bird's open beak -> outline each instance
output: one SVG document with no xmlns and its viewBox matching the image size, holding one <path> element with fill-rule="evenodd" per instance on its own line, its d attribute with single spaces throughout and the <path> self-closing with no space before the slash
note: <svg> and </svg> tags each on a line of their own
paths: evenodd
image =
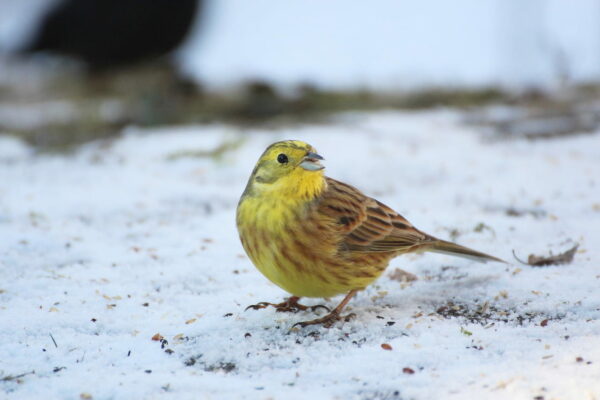
<svg viewBox="0 0 600 400">
<path fill-rule="evenodd" d="M 324 158 L 316 153 L 309 152 L 302 160 L 299 166 L 306 170 L 311 171 L 317 171 L 326 168 L 318 162 Z"/>
</svg>

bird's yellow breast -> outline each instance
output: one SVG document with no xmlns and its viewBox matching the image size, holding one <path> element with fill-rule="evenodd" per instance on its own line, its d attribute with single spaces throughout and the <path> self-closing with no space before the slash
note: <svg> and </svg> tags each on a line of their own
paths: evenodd
<svg viewBox="0 0 600 400">
<path fill-rule="evenodd" d="M 356 260 L 343 257 L 339 252 L 339 235 L 334 221 L 320 216 L 315 219 L 314 209 L 309 202 L 301 203 L 295 200 L 285 199 L 275 199 L 268 197 L 245 197 L 239 204 L 237 214 L 237 224 L 241 240 L 246 252 L 256 267 L 270 280 L 291 294 L 301 297 L 329 297 L 368 286 L 380 273 L 360 275 L 359 271 L 367 265 L 355 266 Z"/>
</svg>

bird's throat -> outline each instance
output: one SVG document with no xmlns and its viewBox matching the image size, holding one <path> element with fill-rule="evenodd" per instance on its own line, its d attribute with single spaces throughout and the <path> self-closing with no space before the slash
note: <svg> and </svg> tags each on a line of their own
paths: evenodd
<svg viewBox="0 0 600 400">
<path fill-rule="evenodd" d="M 322 171 L 307 171 L 300 169 L 298 169 L 287 176 L 283 177 L 277 181 L 274 185 L 277 188 L 274 188 L 280 196 L 284 197 L 294 202 L 309 202 L 320 196 L 327 184 L 324 175 Z"/>
</svg>

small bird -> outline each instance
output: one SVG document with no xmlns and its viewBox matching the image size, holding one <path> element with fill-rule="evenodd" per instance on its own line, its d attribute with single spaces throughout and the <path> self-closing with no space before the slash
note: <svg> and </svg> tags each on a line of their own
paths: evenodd
<svg viewBox="0 0 600 400">
<path fill-rule="evenodd" d="M 242 245 L 254 265 L 271 281 L 293 296 L 278 304 L 263 302 L 246 308 L 258 309 L 273 306 L 279 311 L 296 312 L 302 310 L 324 308 L 331 312 L 323 317 L 294 324 L 302 327 L 320 324 L 328 328 L 339 320 L 348 320 L 355 315 L 341 316 L 342 310 L 355 294 L 369 285 L 383 273 L 391 259 L 404 253 L 432 251 L 483 261 L 505 262 L 500 259 L 432 236 L 417 229 L 407 220 L 388 206 L 364 194 L 354 187 L 324 176 L 322 158 L 310 144 L 296 140 L 275 142 L 268 147 L 257 162 L 237 207 L 237 226 Z M 322 305 L 307 307 L 298 302 L 301 297 L 330 297 L 339 294 L 347 295 L 333 311 Z"/>
</svg>

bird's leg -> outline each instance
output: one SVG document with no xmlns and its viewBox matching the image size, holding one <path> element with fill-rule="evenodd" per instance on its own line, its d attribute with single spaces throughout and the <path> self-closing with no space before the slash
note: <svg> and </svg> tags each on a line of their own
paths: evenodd
<svg viewBox="0 0 600 400">
<path fill-rule="evenodd" d="M 348 321 L 356 315 L 352 313 L 344 316 L 341 315 L 342 310 L 357 292 L 358 290 L 355 289 L 350 291 L 336 308 L 324 317 L 312 320 L 307 321 L 299 322 L 293 325 L 292 328 L 296 326 L 305 327 L 309 325 L 322 325 L 327 328 L 331 327 L 334 323 L 340 320 Z"/>
<path fill-rule="evenodd" d="M 270 306 L 275 307 L 277 312 L 291 312 L 295 313 L 300 311 L 304 311 L 308 310 L 315 311 L 320 308 L 330 311 L 328 307 L 323 305 L 307 306 L 298 303 L 300 297 L 296 296 L 291 296 L 283 302 L 278 304 L 274 303 L 265 302 L 261 302 L 247 307 L 246 310 L 251 309 L 256 310 L 266 308 Z"/>
</svg>

